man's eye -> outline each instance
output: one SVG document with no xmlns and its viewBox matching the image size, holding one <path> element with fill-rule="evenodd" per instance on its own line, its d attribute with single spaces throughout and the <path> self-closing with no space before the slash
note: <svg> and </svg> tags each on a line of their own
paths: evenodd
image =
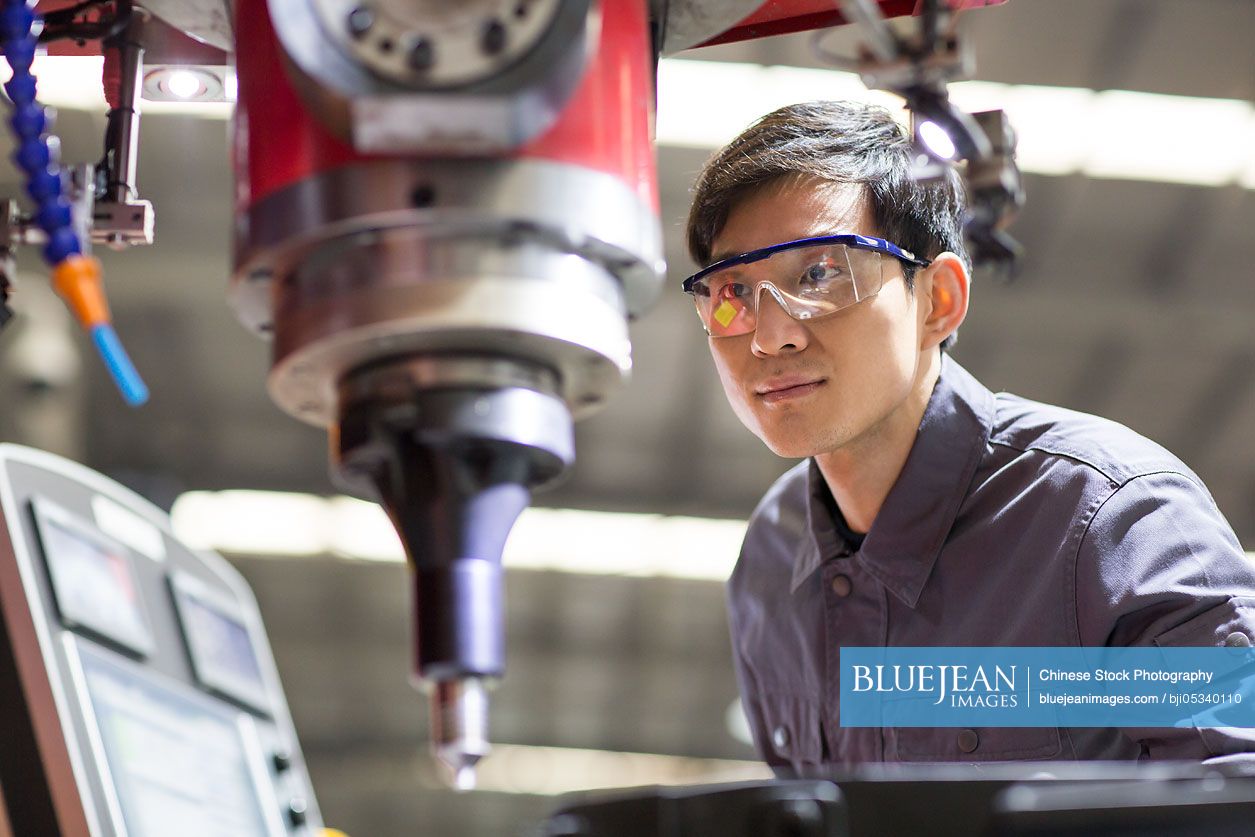
<svg viewBox="0 0 1255 837">
<path fill-rule="evenodd" d="M 825 286 L 837 280 L 843 275 L 843 271 L 837 266 L 830 262 L 819 262 L 811 265 L 803 271 L 799 281 L 800 288 L 816 288 Z"/>
<path fill-rule="evenodd" d="M 748 285 L 742 283 L 732 282 L 728 282 L 719 287 L 714 294 L 714 298 L 723 300 L 728 299 L 743 298 L 749 295 L 750 290 Z"/>
</svg>

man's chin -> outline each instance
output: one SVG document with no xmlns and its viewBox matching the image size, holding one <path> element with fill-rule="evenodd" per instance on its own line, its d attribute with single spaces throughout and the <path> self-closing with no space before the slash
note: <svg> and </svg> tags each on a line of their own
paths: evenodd
<svg viewBox="0 0 1255 837">
<path fill-rule="evenodd" d="M 795 421 L 789 422 L 759 421 L 755 434 L 773 454 L 783 458 L 802 459 L 827 453 L 841 447 L 850 441 L 851 436 L 845 423 L 830 417 L 817 428 L 808 422 Z"/>
<path fill-rule="evenodd" d="M 794 459 L 803 459 L 822 452 L 823 448 L 817 441 L 808 435 L 781 433 L 768 435 L 760 433 L 760 438 L 771 452 L 780 457 Z"/>
</svg>

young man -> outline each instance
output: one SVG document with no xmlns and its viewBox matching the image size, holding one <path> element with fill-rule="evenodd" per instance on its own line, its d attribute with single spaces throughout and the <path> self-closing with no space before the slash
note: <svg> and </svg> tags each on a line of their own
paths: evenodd
<svg viewBox="0 0 1255 837">
<path fill-rule="evenodd" d="M 687 231 L 690 253 L 706 269 L 688 279 L 728 401 L 742 422 L 778 455 L 807 459 L 776 482 L 755 511 L 728 591 L 730 622 L 742 699 L 757 748 L 778 773 L 809 775 L 856 762 L 1178 758 L 1220 761 L 1255 759 L 1255 729 L 1085 728 L 841 728 L 838 656 L 841 646 L 1249 646 L 1255 633 L 1255 571 L 1204 484 L 1186 465 L 1157 444 L 1112 421 L 988 390 L 946 354 L 969 307 L 969 266 L 960 231 L 962 198 L 955 180 L 924 186 L 912 181 L 909 137 L 884 109 L 838 102 L 785 107 L 758 121 L 709 161 L 698 179 Z"/>
</svg>

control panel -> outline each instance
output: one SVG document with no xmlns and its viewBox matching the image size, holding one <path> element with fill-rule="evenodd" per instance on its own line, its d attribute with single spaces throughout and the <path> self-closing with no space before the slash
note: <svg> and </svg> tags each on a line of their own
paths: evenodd
<svg viewBox="0 0 1255 837">
<path fill-rule="evenodd" d="M 240 575 L 220 555 L 188 548 L 174 536 L 166 514 L 131 491 L 82 466 L 53 455 L 13 445 L 0 445 L 0 710 L 7 739 L 0 749 L 0 785 L 10 832 L 15 835 L 90 835 L 94 837 L 311 837 L 321 831 L 321 820 L 255 599 Z"/>
</svg>

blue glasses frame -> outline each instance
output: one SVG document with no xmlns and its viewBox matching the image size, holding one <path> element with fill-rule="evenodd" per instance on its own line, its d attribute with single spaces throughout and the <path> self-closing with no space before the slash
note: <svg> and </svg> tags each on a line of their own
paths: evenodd
<svg viewBox="0 0 1255 837">
<path fill-rule="evenodd" d="M 856 234 L 836 234 L 800 239 L 777 244 L 751 251 L 715 262 L 685 279 L 681 289 L 686 293 L 693 294 L 693 285 L 699 280 L 715 272 L 732 266 L 752 263 L 768 258 L 776 253 L 797 248 L 826 244 L 842 244 L 847 246 L 870 250 L 894 257 L 906 263 L 920 267 L 927 267 L 931 262 L 918 259 L 914 254 L 884 239 Z"/>
</svg>

